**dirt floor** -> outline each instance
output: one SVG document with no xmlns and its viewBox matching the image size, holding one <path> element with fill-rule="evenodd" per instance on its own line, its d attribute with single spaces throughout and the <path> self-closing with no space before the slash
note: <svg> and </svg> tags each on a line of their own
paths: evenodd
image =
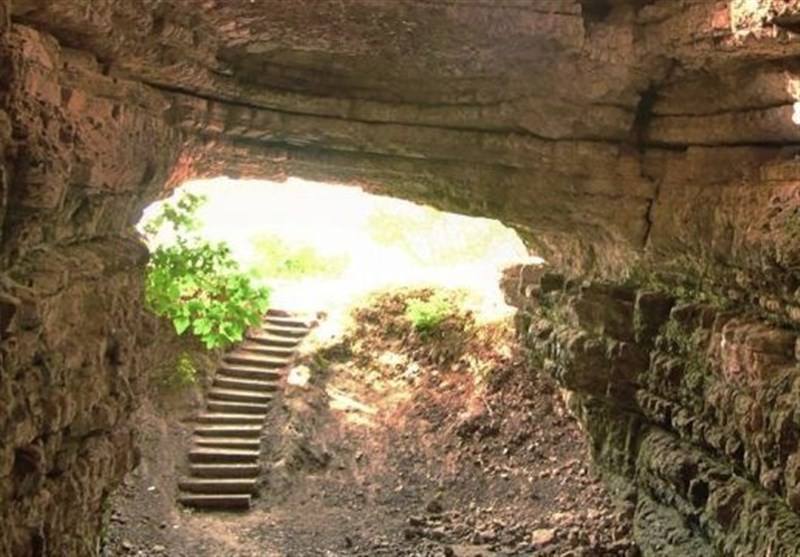
<svg viewBox="0 0 800 557">
<path fill-rule="evenodd" d="M 551 382 L 527 367 L 515 344 L 509 322 L 481 326 L 467 313 L 451 318 L 432 333 L 420 334 L 402 317 L 406 295 L 391 295 L 359 310 L 347 334 L 305 353 L 269 417 L 263 447 L 263 486 L 254 508 L 245 514 L 197 513 L 178 508 L 173 501 L 191 427 L 173 418 L 186 413 L 175 399 L 147 405 L 141 411 L 143 460 L 112 499 L 102 555 L 340 557 L 361 556 L 638 556 L 630 535 L 631 505 L 614 502 L 590 472 L 584 441 Z"/>
</svg>

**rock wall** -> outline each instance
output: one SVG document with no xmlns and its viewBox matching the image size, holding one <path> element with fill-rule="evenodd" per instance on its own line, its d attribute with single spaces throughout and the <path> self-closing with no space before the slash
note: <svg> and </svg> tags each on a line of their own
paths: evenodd
<svg viewBox="0 0 800 557">
<path fill-rule="evenodd" d="M 94 545 L 103 497 L 134 460 L 129 417 L 159 343 L 148 335 L 141 302 L 141 275 L 146 256 L 131 227 L 146 204 L 191 177 L 218 175 L 282 178 L 288 175 L 347 183 L 456 211 L 498 218 L 515 227 L 564 281 L 534 307 L 530 298 L 514 294 L 532 318 L 563 324 L 571 333 L 535 332 L 531 338 L 536 352 L 567 357 L 550 368 L 572 392 L 602 465 L 637 493 L 644 528 L 680 522 L 685 542 L 732 554 L 732 543 L 761 551 L 765 532 L 774 532 L 773 552 L 796 547 L 787 527 L 758 528 L 761 514 L 789 526 L 796 517 L 791 441 L 774 441 L 782 427 L 795 434 L 775 412 L 791 381 L 792 358 L 731 378 L 725 361 L 749 358 L 751 331 L 780 339 L 800 323 L 799 165 L 793 106 L 800 96 L 798 0 L 510 0 L 506 2 L 331 0 L 268 3 L 245 0 L 98 0 L 94 1 L 0 0 L 0 525 L 0 555 L 83 555 Z M 748 399 L 764 407 L 760 424 L 747 431 L 739 416 Z M 712 423 L 721 437 L 713 444 L 685 424 Z M 721 347 L 727 330 L 742 347 L 736 358 Z M 651 315 L 636 304 L 648 299 L 674 313 Z M 685 331 L 692 342 L 677 344 L 663 338 L 672 329 Z M 746 517 L 734 523 L 723 515 L 740 503 Z M 724 480 L 715 466 L 734 470 Z"/>
<path fill-rule="evenodd" d="M 24 26 L 7 27 L 7 18 L 0 48 L 0 127 L 2 139 L 2 241 L 0 309 L 0 555 L 93 555 L 96 547 L 104 498 L 134 463 L 133 425 L 129 418 L 146 385 L 146 369 L 158 339 L 149 338 L 147 320 L 142 309 L 143 268 L 148 253 L 130 229 L 142 206 L 161 190 L 176 157 L 179 135 L 163 122 L 164 99 L 140 85 L 104 76 L 91 55 L 64 47 L 48 35 Z"/>
<path fill-rule="evenodd" d="M 536 363 L 558 380 L 568 394 L 570 406 L 585 427 L 597 467 L 620 495 L 636 502 L 635 535 L 645 555 L 796 555 L 800 553 L 800 413 L 799 334 L 724 298 L 709 297 L 703 290 L 667 289 L 666 283 L 629 280 L 626 284 L 571 281 L 543 267 L 509 268 L 505 283 L 511 301 L 520 307 L 519 327 Z"/>
</svg>

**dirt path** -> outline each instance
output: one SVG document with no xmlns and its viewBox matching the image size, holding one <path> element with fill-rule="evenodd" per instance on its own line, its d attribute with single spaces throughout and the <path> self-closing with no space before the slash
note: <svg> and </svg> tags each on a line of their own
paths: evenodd
<svg viewBox="0 0 800 557">
<path fill-rule="evenodd" d="M 333 557 L 378 556 L 526 556 L 530 555 L 635 556 L 639 554 L 630 539 L 629 508 L 615 506 L 589 471 L 583 440 L 552 384 L 524 366 L 509 337 L 499 343 L 498 329 L 454 355 L 427 350 L 404 333 L 393 339 L 379 338 L 366 325 L 346 341 L 306 358 L 312 379 L 305 386 L 289 386 L 268 418 L 268 435 L 264 441 L 264 484 L 254 510 L 241 515 L 191 513 L 174 507 L 175 484 L 186 437 L 185 426 L 159 418 L 153 408 L 142 411 L 145 429 L 143 464 L 113 498 L 105 555 Z M 487 380 L 474 373 L 476 351 Z M 376 329 L 385 330 L 387 323 L 374 315 Z"/>
</svg>

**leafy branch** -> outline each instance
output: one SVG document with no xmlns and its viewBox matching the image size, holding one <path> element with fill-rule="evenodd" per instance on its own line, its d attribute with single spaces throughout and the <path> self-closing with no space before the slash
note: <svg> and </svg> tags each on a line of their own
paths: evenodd
<svg viewBox="0 0 800 557">
<path fill-rule="evenodd" d="M 240 271 L 238 263 L 233 259 L 230 248 L 223 242 L 212 243 L 202 238 L 197 232 L 201 228 L 195 212 L 205 201 L 204 197 L 186 193 L 173 203 L 164 203 L 159 213 L 143 226 L 145 238 L 151 250 L 146 283 L 146 302 L 155 313 L 171 319 L 178 335 L 188 331 L 201 339 L 208 349 L 224 346 L 242 339 L 248 327 L 258 324 L 269 305 L 269 289 L 253 285 L 248 275 Z M 156 244 L 156 237 L 167 231 L 172 231 L 173 238 L 168 242 Z"/>
</svg>

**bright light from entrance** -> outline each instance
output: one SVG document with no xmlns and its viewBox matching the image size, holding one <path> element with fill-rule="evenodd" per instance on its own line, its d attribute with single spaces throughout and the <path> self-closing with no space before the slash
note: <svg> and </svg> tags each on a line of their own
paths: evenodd
<svg viewBox="0 0 800 557">
<path fill-rule="evenodd" d="M 227 242 L 243 269 L 252 269 L 260 279 L 273 288 L 272 303 L 277 307 L 314 311 L 348 303 L 358 294 L 384 287 L 434 285 L 462 288 L 481 293 L 483 305 L 505 308 L 498 290 L 498 271 L 503 265 L 529 258 L 527 251 L 516 233 L 495 221 L 445 213 L 404 201 L 367 194 L 357 188 L 289 179 L 286 183 L 218 178 L 187 183 L 180 189 L 205 196 L 209 199 L 197 214 L 205 225 L 201 233 L 208 239 Z M 146 210 L 144 220 L 156 210 L 157 203 Z M 283 261 L 276 267 L 276 259 Z"/>
</svg>

